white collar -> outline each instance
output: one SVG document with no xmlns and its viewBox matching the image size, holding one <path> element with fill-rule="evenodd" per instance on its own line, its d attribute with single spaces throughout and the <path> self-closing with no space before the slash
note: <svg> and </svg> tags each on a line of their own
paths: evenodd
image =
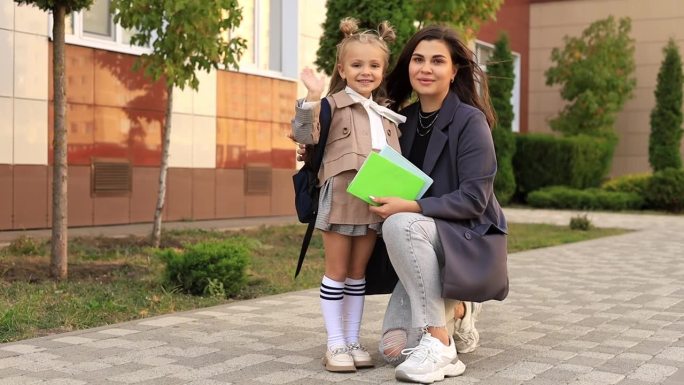
<svg viewBox="0 0 684 385">
<path fill-rule="evenodd" d="M 406 121 L 406 117 L 395 112 L 386 107 L 378 105 L 372 98 L 366 98 L 361 95 L 357 92 L 348 86 L 345 86 L 345 92 L 356 102 L 361 103 L 364 107 L 372 109 L 380 115 L 392 121 L 397 125 Z"/>
</svg>

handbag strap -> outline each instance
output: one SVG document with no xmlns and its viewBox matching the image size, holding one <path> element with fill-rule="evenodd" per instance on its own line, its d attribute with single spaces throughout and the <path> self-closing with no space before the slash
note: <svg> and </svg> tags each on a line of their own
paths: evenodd
<svg viewBox="0 0 684 385">
<path fill-rule="evenodd" d="M 326 97 L 321 100 L 319 119 L 321 130 L 318 143 L 316 146 L 315 154 L 312 165 L 312 170 L 316 176 L 319 171 L 323 156 L 324 150 L 327 140 L 332 116 L 330 104 Z M 297 277 L 301 270 L 306 253 L 311 240 L 316 220 L 317 210 L 314 214 L 314 218 L 308 223 L 307 229 L 301 245 L 300 253 L 295 274 L 295 278 Z"/>
</svg>

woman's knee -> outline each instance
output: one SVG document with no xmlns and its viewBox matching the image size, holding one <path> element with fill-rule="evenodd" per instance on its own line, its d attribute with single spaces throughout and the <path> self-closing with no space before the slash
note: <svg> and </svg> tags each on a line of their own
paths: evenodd
<svg viewBox="0 0 684 385">
<path fill-rule="evenodd" d="M 401 357 L 401 351 L 407 347 L 408 336 L 406 330 L 402 329 L 392 329 L 385 332 L 381 338 L 380 345 L 380 349 L 383 356 L 387 362 L 391 363 Z"/>
</svg>

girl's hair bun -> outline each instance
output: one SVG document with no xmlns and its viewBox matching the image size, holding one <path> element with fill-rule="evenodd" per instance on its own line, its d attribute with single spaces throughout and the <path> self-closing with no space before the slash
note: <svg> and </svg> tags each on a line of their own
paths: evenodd
<svg viewBox="0 0 684 385">
<path fill-rule="evenodd" d="M 342 19 L 339 26 L 340 30 L 344 35 L 345 39 L 346 38 L 357 32 L 359 28 L 358 24 L 358 20 L 354 18 L 347 17 L 347 18 Z"/>
<path fill-rule="evenodd" d="M 388 21 L 383 21 L 378 27 L 378 34 L 379 38 L 387 43 L 393 43 L 396 39 L 396 34 L 394 29 Z"/>
</svg>

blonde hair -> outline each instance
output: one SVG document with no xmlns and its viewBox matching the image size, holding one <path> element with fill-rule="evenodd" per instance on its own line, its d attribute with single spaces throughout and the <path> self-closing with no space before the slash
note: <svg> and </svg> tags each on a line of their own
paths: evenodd
<svg viewBox="0 0 684 385">
<path fill-rule="evenodd" d="M 383 72 L 383 78 L 389 66 L 390 51 L 387 43 L 395 42 L 396 36 L 393 28 L 388 21 L 383 21 L 378 27 L 377 31 L 373 31 L 367 30 L 359 31 L 358 20 L 353 18 L 345 18 L 340 21 L 340 31 L 343 33 L 344 37 L 337 46 L 336 57 L 333 73 L 330 82 L 328 95 L 331 95 L 342 90 L 346 87 L 346 80 L 342 79 L 339 73 L 338 64 L 342 62 L 343 56 L 349 43 L 354 42 L 373 44 L 380 48 L 385 53 Z M 384 101 L 384 78 L 381 85 L 375 94 L 376 102 Z"/>
</svg>

